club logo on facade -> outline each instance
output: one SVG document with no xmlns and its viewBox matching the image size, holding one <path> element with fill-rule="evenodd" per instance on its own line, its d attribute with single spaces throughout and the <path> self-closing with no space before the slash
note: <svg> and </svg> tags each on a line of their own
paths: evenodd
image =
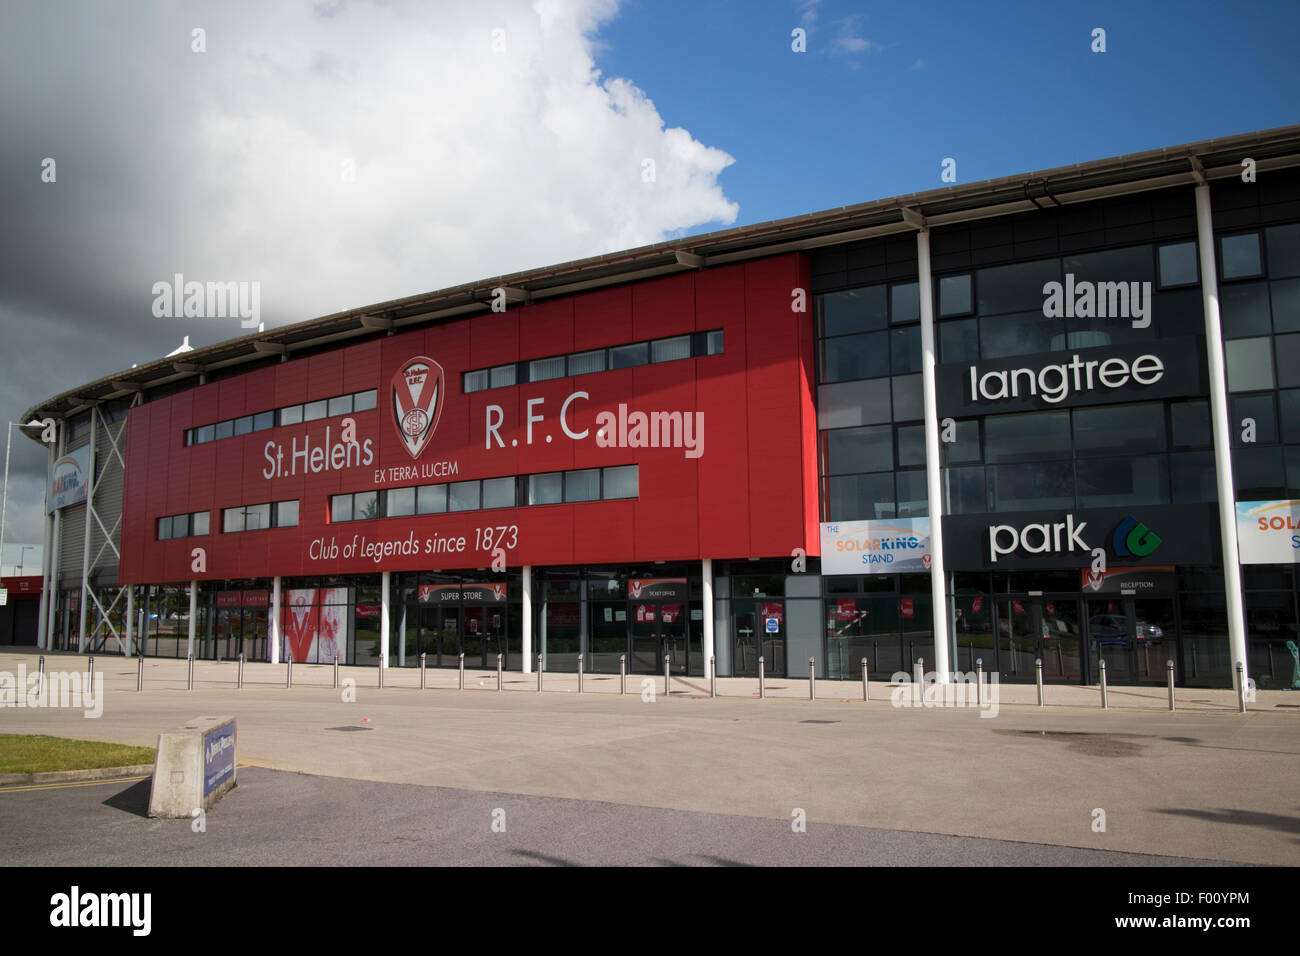
<svg viewBox="0 0 1300 956">
<path fill-rule="evenodd" d="M 417 356 L 407 361 L 394 375 L 392 381 L 392 408 L 394 423 L 406 449 L 413 459 L 418 459 L 436 430 L 442 408 L 444 385 L 444 371 L 438 363 L 424 356 Z"/>
<path fill-rule="evenodd" d="M 1130 514 L 1118 524 L 1112 535 L 1112 547 L 1117 557 L 1146 557 L 1155 551 L 1162 543 L 1162 539 L 1145 525 L 1139 522 Z"/>
</svg>

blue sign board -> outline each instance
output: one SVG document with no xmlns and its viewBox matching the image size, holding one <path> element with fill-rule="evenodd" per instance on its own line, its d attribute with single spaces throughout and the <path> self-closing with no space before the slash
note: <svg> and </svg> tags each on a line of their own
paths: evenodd
<svg viewBox="0 0 1300 956">
<path fill-rule="evenodd" d="M 235 723 L 231 722 L 205 734 L 204 739 L 204 796 L 207 796 L 235 773 Z"/>
<path fill-rule="evenodd" d="M 779 619 L 775 617 L 769 617 L 765 619 L 766 633 L 779 633 Z"/>
</svg>

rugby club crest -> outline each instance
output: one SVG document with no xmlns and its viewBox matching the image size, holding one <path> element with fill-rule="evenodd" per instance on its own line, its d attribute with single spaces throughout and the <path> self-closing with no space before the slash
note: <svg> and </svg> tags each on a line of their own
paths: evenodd
<svg viewBox="0 0 1300 956">
<path fill-rule="evenodd" d="M 393 376 L 391 388 L 394 423 L 406 449 L 413 459 L 419 458 L 436 429 L 442 409 L 444 388 L 444 371 L 438 363 L 424 356 L 418 356 L 408 360 Z"/>
</svg>

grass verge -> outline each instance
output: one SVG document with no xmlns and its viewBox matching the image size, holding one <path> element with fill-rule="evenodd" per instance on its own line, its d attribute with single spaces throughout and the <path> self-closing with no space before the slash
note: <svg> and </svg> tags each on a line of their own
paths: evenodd
<svg viewBox="0 0 1300 956">
<path fill-rule="evenodd" d="M 155 748 L 38 735 L 18 735 L 0 734 L 0 773 L 30 773 L 138 765 L 155 762 Z"/>
</svg>

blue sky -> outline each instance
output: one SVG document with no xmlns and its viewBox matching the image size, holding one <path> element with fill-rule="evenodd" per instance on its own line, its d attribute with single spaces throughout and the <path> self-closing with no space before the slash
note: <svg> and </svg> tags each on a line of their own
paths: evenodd
<svg viewBox="0 0 1300 956">
<path fill-rule="evenodd" d="M 729 199 L 740 204 L 740 225 L 939 187 L 940 161 L 953 156 L 962 183 L 1300 122 L 1300 63 L 1295 38 L 1300 32 L 1300 3 L 954 3 L 746 2 L 670 3 L 641 0 L 627 3 L 600 31 L 597 61 L 604 74 L 629 77 L 651 98 L 667 125 L 683 125 L 699 141 L 726 151 L 737 160 L 718 179 Z M 791 35 L 805 9 L 812 14 L 806 54 L 790 52 Z M 1106 53 L 1090 51 L 1094 27 L 1106 29 Z"/>
</svg>

